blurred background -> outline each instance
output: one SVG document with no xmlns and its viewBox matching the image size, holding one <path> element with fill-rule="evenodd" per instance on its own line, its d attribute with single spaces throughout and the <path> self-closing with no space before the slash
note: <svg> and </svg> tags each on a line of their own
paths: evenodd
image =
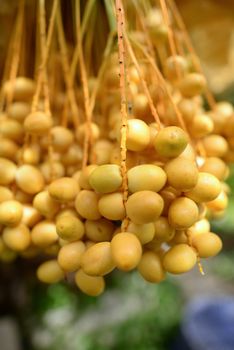
<svg viewBox="0 0 234 350">
<path fill-rule="evenodd" d="M 108 285 L 106 293 L 97 299 L 79 294 L 78 290 L 62 283 L 49 286 L 40 285 L 35 279 L 31 260 L 20 261 L 16 264 L 0 264 L 0 328 L 1 350 L 126 350 L 164 350 L 168 349 L 175 350 L 228 350 L 234 349 L 233 337 L 234 331 L 234 267 L 234 168 L 232 166 L 228 183 L 231 187 L 230 202 L 226 215 L 221 219 L 212 222 L 212 230 L 222 236 L 224 248 L 220 255 L 204 263 L 205 276 L 201 275 L 197 269 L 176 279 L 172 277 L 159 285 L 147 284 L 134 273 L 125 275 L 117 272 L 107 281 Z M 226 99 L 234 104 L 234 0 L 176 0 L 201 61 L 211 89 L 218 100 Z M 2 69 L 17 0 L 0 0 L 0 69 Z"/>
</svg>

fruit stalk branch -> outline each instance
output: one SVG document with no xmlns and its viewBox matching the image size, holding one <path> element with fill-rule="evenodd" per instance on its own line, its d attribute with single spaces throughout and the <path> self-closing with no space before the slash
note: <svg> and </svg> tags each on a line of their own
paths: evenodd
<svg viewBox="0 0 234 350">
<path fill-rule="evenodd" d="M 117 24 L 118 46 L 119 58 L 119 62 L 120 74 L 119 72 L 120 80 L 121 107 L 121 139 L 120 143 L 121 155 L 121 172 L 123 180 L 123 202 L 125 207 L 128 196 L 127 170 L 126 162 L 127 152 L 126 146 L 127 132 L 127 121 L 128 117 L 127 112 L 127 100 L 126 95 L 127 97 L 126 86 L 126 67 L 125 56 L 124 39 L 123 34 L 124 36 L 124 15 L 122 1 L 120 0 L 116 0 L 116 8 Z M 125 231 L 127 224 L 128 220 L 125 220 L 122 226 L 122 230 Z"/>
</svg>

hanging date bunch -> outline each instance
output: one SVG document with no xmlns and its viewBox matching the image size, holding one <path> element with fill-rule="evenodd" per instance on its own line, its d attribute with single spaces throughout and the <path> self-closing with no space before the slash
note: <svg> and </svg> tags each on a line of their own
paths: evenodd
<svg viewBox="0 0 234 350">
<path fill-rule="evenodd" d="M 2 263 L 20 258 L 41 260 L 36 272 L 38 279 L 46 283 L 55 283 L 66 278 L 73 279 L 80 290 L 95 297 L 105 290 L 105 276 L 117 269 L 127 272 L 136 269 L 145 280 L 155 284 L 163 281 L 168 273 L 179 274 L 189 271 L 197 264 L 202 274 L 202 259 L 216 255 L 222 248 L 221 238 L 210 230 L 209 218 L 222 216 L 228 203 L 226 179 L 228 175 L 228 163 L 234 160 L 234 118 L 233 105 L 224 101 L 217 104 L 208 88 L 207 83 L 181 17 L 173 0 L 159 0 L 156 6 L 149 1 L 128 1 L 123 5 L 121 0 L 100 2 L 75 0 L 71 2 L 69 22 L 66 17 L 69 11 L 63 11 L 64 3 L 57 0 L 49 2 L 39 0 L 34 11 L 35 20 L 33 33 L 27 32 L 25 24 L 29 20 L 24 0 L 21 0 L 9 45 L 1 88 L 0 143 L 0 256 Z M 29 35 L 34 35 L 34 47 L 30 44 Z"/>
</svg>

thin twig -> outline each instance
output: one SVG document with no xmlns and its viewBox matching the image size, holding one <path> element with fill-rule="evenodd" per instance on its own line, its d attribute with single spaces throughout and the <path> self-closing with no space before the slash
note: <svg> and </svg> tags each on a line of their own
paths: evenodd
<svg viewBox="0 0 234 350">
<path fill-rule="evenodd" d="M 40 43 L 41 61 L 43 62 L 45 61 L 46 37 L 46 29 L 45 8 L 45 0 L 39 0 L 39 27 L 40 39 Z M 49 94 L 48 83 L 48 79 L 46 65 L 45 63 L 42 67 L 41 72 L 42 78 L 43 76 L 42 83 L 44 95 L 44 106 L 45 112 L 47 115 L 51 115 L 50 108 Z"/>
<path fill-rule="evenodd" d="M 13 43 L 12 54 L 13 54 L 11 66 L 10 71 L 10 75 L 9 79 L 10 87 L 8 95 L 6 97 L 6 109 L 7 111 L 9 107 L 12 102 L 14 95 L 14 86 L 19 66 L 20 57 L 22 40 L 23 31 L 24 15 L 24 11 L 25 1 L 24 0 L 20 0 L 17 18 L 16 26 L 15 39 Z"/>
<path fill-rule="evenodd" d="M 82 41 L 90 16 L 92 12 L 93 6 L 94 6 L 96 1 L 94 0 L 88 0 L 86 5 L 85 10 L 83 17 L 83 20 L 81 26 L 81 41 Z M 75 49 L 74 50 L 74 51 L 71 64 L 70 72 L 71 80 L 74 81 L 76 69 L 79 59 L 79 46 L 77 42 Z"/>
<path fill-rule="evenodd" d="M 79 50 L 79 62 L 81 78 L 83 92 L 84 98 L 84 105 L 86 121 L 85 136 L 84 138 L 83 153 L 82 167 L 83 169 L 87 166 L 89 153 L 89 146 L 92 151 L 92 143 L 93 143 L 91 123 L 92 119 L 92 116 L 90 106 L 90 100 L 88 84 L 87 75 L 84 59 L 82 44 L 81 39 L 80 16 L 80 1 L 76 0 L 76 10 L 77 32 L 77 43 Z"/>
<path fill-rule="evenodd" d="M 177 54 L 176 50 L 176 46 L 174 38 L 174 35 L 170 25 L 170 20 L 168 11 L 165 0 L 159 0 L 165 24 L 166 24 L 168 33 L 168 40 L 171 53 L 174 58 L 175 58 Z M 181 78 L 181 72 L 178 65 L 177 61 L 175 59 L 174 65 L 175 63 L 175 67 L 177 78 Z"/>
<path fill-rule="evenodd" d="M 66 44 L 63 26 L 62 19 L 61 11 L 61 7 L 59 5 L 59 8 L 57 16 L 57 22 L 58 40 L 61 53 L 62 66 L 64 75 L 65 82 L 67 90 L 67 97 L 70 105 L 72 116 L 73 121 L 75 128 L 77 128 L 79 124 L 79 112 L 77 104 L 74 90 L 74 86 L 72 78 L 70 72 L 68 57 Z"/>
<path fill-rule="evenodd" d="M 126 34 L 124 38 L 125 40 L 126 46 L 129 54 L 132 60 L 132 61 L 136 68 L 141 81 L 144 92 L 148 100 L 149 106 L 152 114 L 155 120 L 159 127 L 159 130 L 161 127 L 161 122 L 157 111 L 155 106 L 154 105 L 151 95 L 147 86 L 147 84 L 142 73 L 142 71 L 139 64 L 137 60 L 131 44 Z"/>
<path fill-rule="evenodd" d="M 44 94 L 44 108 L 45 112 L 48 117 L 51 117 L 49 94 L 48 79 L 46 66 L 47 60 L 45 56 L 46 54 L 46 23 L 45 4 L 45 0 L 40 0 L 39 3 L 39 25 L 40 39 L 40 43 L 41 59 L 44 64 L 42 66 L 41 72 L 42 82 Z M 50 178 L 51 182 L 53 180 L 55 176 L 54 161 L 54 152 L 52 142 L 52 137 L 51 132 L 49 129 L 48 136 L 48 154 L 50 170 Z"/>
<path fill-rule="evenodd" d="M 188 50 L 191 54 L 191 58 L 194 66 L 197 71 L 198 72 L 204 75 L 204 73 L 199 59 L 194 48 L 187 31 L 186 27 L 182 18 L 174 1 L 175 0 L 167 0 L 168 3 L 174 16 L 179 29 L 181 30 L 184 40 L 185 45 L 186 45 Z M 214 97 L 208 87 L 206 87 L 205 90 L 205 95 L 209 104 L 211 109 L 215 110 L 216 108 L 216 102 Z"/>
<path fill-rule="evenodd" d="M 36 89 L 35 93 L 33 97 L 32 105 L 31 109 L 34 113 L 37 109 L 40 95 L 43 83 L 43 72 L 48 60 L 49 50 L 51 45 L 54 28 L 55 21 L 57 9 L 58 9 L 58 0 L 54 0 L 51 14 L 49 22 L 49 25 L 47 38 L 44 51 L 44 54 L 42 58 L 41 64 L 39 65 L 38 72 Z"/>
<path fill-rule="evenodd" d="M 188 134 L 189 135 L 186 125 L 183 119 L 182 115 L 179 110 L 175 103 L 167 85 L 163 76 L 153 59 L 151 57 L 141 45 L 141 44 L 138 43 L 134 41 L 134 44 L 138 46 L 141 50 L 145 56 L 148 60 L 152 67 L 157 77 L 161 83 L 173 107 L 176 114 L 176 116 L 180 125 Z"/>
<path fill-rule="evenodd" d="M 102 62 L 98 72 L 97 78 L 91 95 L 90 100 L 90 108 L 92 114 L 94 108 L 97 95 L 100 85 L 101 82 L 103 78 L 108 63 L 108 59 L 110 55 L 116 33 L 116 31 L 112 32 L 110 32 L 107 42 L 105 50 L 103 56 Z"/>
</svg>

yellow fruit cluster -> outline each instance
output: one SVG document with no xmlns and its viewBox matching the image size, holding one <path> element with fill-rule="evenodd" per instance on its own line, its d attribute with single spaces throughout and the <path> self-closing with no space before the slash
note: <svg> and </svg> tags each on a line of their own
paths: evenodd
<svg viewBox="0 0 234 350">
<path fill-rule="evenodd" d="M 67 274 L 74 273 L 75 282 L 81 291 L 89 295 L 96 296 L 102 293 L 105 287 L 105 276 L 115 269 L 126 271 L 136 269 L 146 281 L 157 283 L 165 279 L 167 273 L 178 274 L 191 270 L 201 258 L 207 258 L 215 255 L 221 250 L 222 244 L 220 237 L 211 232 L 207 216 L 222 214 L 227 205 L 227 190 L 224 181 L 228 174 L 227 162 L 233 158 L 234 117 L 233 108 L 228 102 L 217 103 L 214 110 L 205 110 L 202 95 L 206 85 L 205 76 L 194 70 L 186 56 L 167 54 L 161 69 L 162 81 L 156 80 L 150 66 L 142 59 L 142 52 L 136 46 L 135 54 L 139 59 L 139 65 L 129 64 L 127 75 L 131 105 L 125 124 L 121 118 L 119 92 L 119 62 L 116 50 L 109 56 L 102 83 L 98 90 L 93 119 L 91 121 L 84 118 L 75 128 L 68 110 L 66 126 L 60 120 L 61 109 L 66 103 L 66 93 L 52 94 L 52 117 L 42 108 L 31 112 L 31 101 L 36 92 L 37 82 L 25 77 L 16 77 L 15 82 L 7 81 L 2 85 L 2 96 L 12 94 L 13 98 L 9 108 L 0 115 L 0 257 L 1 261 L 12 261 L 18 256 L 32 258 L 39 255 L 46 259 L 37 269 L 38 279 L 46 283 L 55 283 L 65 278 Z M 153 47 L 167 47 L 168 28 L 163 21 L 162 13 L 157 9 L 152 9 L 144 21 Z M 128 35 L 138 39 L 143 48 L 147 48 L 146 33 L 133 31 Z M 90 93 L 97 82 L 96 76 L 88 80 Z M 89 145 L 88 162 L 82 165 L 88 139 Z M 157 110 L 161 123 L 156 121 L 152 112 L 152 102 Z M 80 113 L 85 115 L 84 106 L 80 104 Z M 80 86 L 76 91 L 79 101 L 81 93 Z M 142 88 L 142 78 L 148 89 Z M 124 141 L 123 128 L 126 132 Z"/>
</svg>

